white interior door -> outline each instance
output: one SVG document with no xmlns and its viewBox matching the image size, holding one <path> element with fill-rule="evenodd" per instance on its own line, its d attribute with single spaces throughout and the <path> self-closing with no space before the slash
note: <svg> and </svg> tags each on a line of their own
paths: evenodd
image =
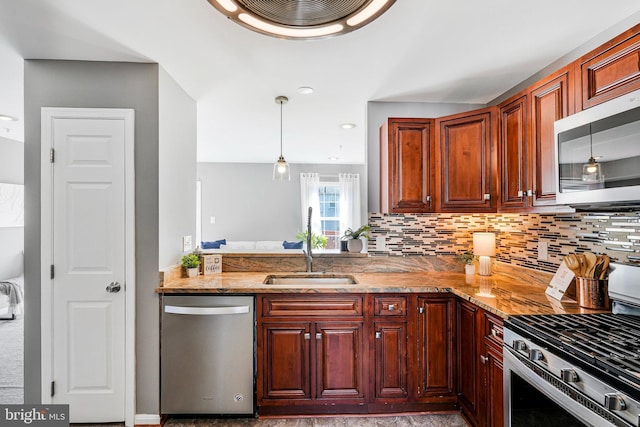
<svg viewBox="0 0 640 427">
<path fill-rule="evenodd" d="M 127 262 L 128 251 L 127 236 L 127 139 L 132 128 L 125 118 L 104 118 L 70 114 L 54 116 L 48 120 L 53 160 L 50 164 L 51 180 L 50 218 L 51 230 L 50 249 L 52 276 L 49 282 L 51 287 L 51 403 L 70 404 L 70 422 L 125 422 L 126 402 L 126 311 Z"/>
</svg>

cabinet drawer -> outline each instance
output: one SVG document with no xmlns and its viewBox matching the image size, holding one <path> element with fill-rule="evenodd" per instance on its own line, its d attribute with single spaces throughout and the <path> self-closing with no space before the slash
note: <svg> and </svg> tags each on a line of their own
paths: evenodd
<svg viewBox="0 0 640 427">
<path fill-rule="evenodd" d="M 485 339 L 501 348 L 503 344 L 503 319 L 497 316 L 485 312 L 484 331 Z"/>
<path fill-rule="evenodd" d="M 406 315 L 406 297 L 402 296 L 378 296 L 374 298 L 374 314 L 377 316 L 402 316 Z"/>
<path fill-rule="evenodd" d="M 362 297 L 358 295 L 346 295 L 344 296 L 326 296 L 320 297 L 298 296 L 262 296 L 261 301 L 262 317 L 269 317 L 325 317 L 339 316 L 342 317 L 353 317 L 362 316 L 363 312 L 363 306 Z"/>
</svg>

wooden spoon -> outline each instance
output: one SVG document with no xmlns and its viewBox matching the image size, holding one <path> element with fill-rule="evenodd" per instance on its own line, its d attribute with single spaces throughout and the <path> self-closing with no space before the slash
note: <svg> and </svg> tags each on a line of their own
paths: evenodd
<svg viewBox="0 0 640 427">
<path fill-rule="evenodd" d="M 596 255 L 590 252 L 586 252 L 584 253 L 585 261 L 585 266 L 584 277 L 590 278 L 594 278 L 594 269 L 597 259 Z"/>
<path fill-rule="evenodd" d="M 600 274 L 597 278 L 603 280 L 607 274 L 610 262 L 610 260 L 609 256 L 605 255 L 602 256 L 603 260 Z"/>
<path fill-rule="evenodd" d="M 573 272 L 576 277 L 579 276 L 580 272 L 580 264 L 578 259 L 575 254 L 570 254 L 564 257 L 564 261 L 567 267 Z"/>
<path fill-rule="evenodd" d="M 576 256 L 579 262 L 579 273 L 578 277 L 585 277 L 586 269 L 586 262 L 584 254 L 576 254 Z"/>
</svg>

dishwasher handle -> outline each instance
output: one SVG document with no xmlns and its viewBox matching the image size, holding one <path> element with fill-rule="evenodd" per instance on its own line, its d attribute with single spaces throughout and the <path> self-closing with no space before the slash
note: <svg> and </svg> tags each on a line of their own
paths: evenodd
<svg viewBox="0 0 640 427">
<path fill-rule="evenodd" d="M 202 307 L 180 306 L 166 305 L 164 308 L 165 313 L 191 315 L 219 315 L 242 314 L 250 312 L 250 307 L 246 305 L 242 306 L 232 306 L 210 307 Z"/>
</svg>

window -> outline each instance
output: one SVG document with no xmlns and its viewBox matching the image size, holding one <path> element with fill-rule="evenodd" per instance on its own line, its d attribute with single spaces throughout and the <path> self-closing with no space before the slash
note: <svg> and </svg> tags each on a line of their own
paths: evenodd
<svg viewBox="0 0 640 427">
<path fill-rule="evenodd" d="M 338 183 L 321 182 L 319 189 L 320 215 L 321 229 L 322 234 L 328 238 L 326 249 L 340 249 L 340 187 Z"/>
</svg>

